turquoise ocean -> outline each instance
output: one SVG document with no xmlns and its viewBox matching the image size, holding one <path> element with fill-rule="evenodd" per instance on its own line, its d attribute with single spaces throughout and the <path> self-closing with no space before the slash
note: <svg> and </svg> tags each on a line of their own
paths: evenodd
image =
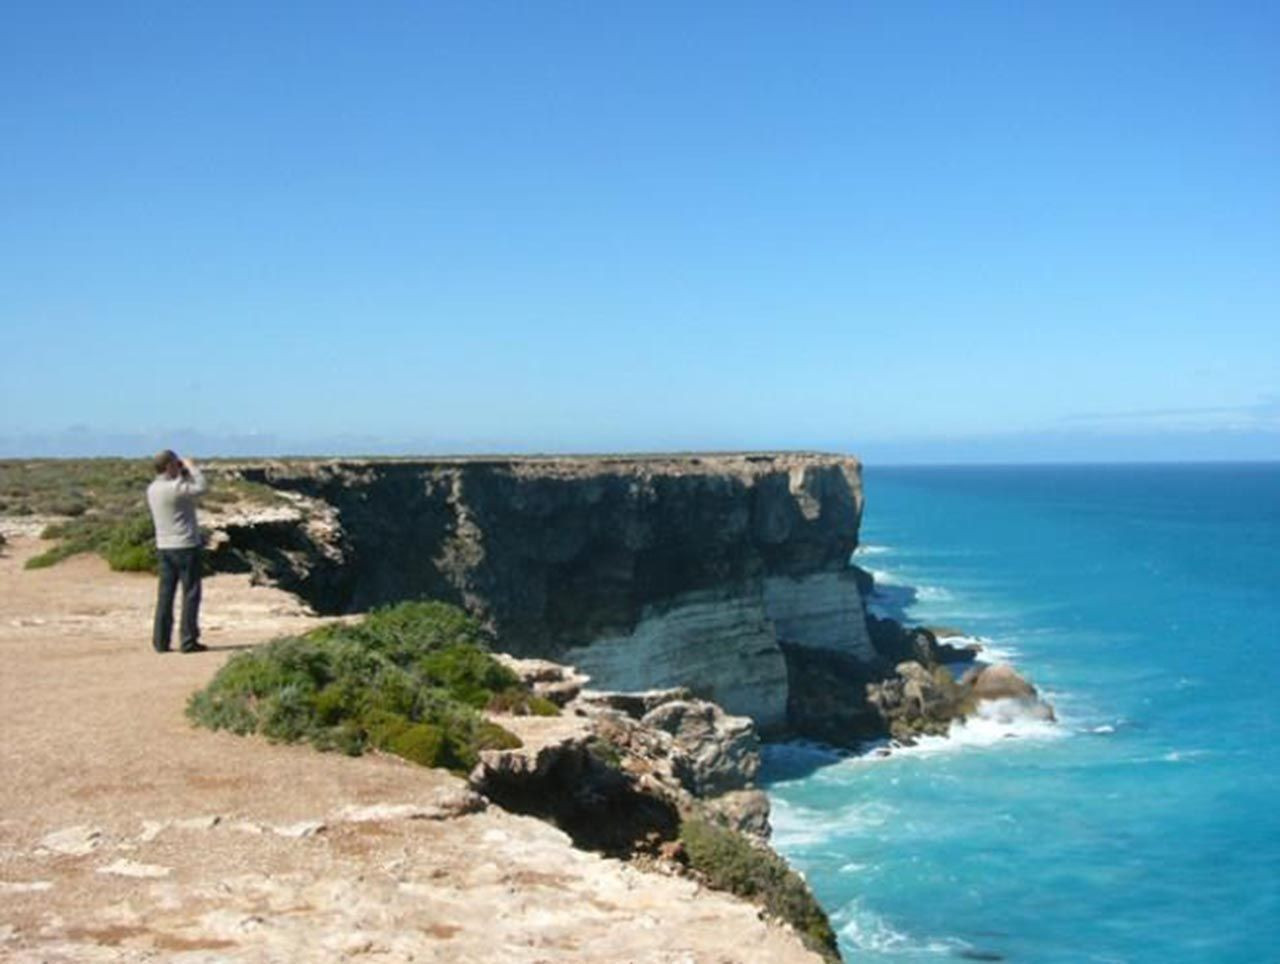
<svg viewBox="0 0 1280 964">
<path fill-rule="evenodd" d="M 1058 723 L 986 718 L 953 728 L 952 735 L 884 755 L 841 756 L 821 747 L 787 744 L 767 748 L 765 774 L 774 809 L 775 846 L 804 873 L 832 918 L 847 959 L 861 961 L 1004 960 L 1014 962 L 1280 962 L 1280 464 L 868 468 L 862 542 L 854 561 L 875 573 L 879 586 L 871 608 L 924 624 L 943 623 L 980 638 L 992 659 L 1011 661 L 1055 703 Z"/>
</svg>

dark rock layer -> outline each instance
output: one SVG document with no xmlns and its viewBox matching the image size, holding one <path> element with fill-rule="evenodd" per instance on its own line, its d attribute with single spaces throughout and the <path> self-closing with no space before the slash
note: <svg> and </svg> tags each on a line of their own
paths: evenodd
<svg viewBox="0 0 1280 964">
<path fill-rule="evenodd" d="M 397 600 L 429 596 L 462 605 L 486 619 L 513 653 L 551 656 L 604 635 L 633 630 L 645 607 L 700 590 L 734 595 L 770 576 L 796 577 L 845 569 L 857 541 L 862 501 L 859 464 L 850 458 L 810 455 L 745 455 L 741 456 L 289 462 L 237 465 L 232 472 L 331 508 L 336 523 L 324 544 L 298 526 L 291 534 L 247 526 L 227 531 L 226 564 L 248 565 L 325 613 L 354 612 Z"/>
</svg>

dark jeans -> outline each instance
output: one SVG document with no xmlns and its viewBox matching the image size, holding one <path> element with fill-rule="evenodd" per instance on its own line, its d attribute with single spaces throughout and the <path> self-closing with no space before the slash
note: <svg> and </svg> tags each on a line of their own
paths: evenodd
<svg viewBox="0 0 1280 964">
<path fill-rule="evenodd" d="M 169 651 L 173 625 L 174 596 L 179 583 L 182 587 L 181 646 L 185 650 L 199 641 L 198 615 L 201 596 L 201 553 L 199 548 L 158 550 L 159 572 L 159 584 L 153 632 L 153 646 L 159 652 Z"/>
</svg>

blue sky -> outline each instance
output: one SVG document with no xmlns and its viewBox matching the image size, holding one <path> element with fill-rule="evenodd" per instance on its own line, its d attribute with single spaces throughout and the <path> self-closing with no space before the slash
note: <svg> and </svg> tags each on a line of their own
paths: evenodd
<svg viewBox="0 0 1280 964">
<path fill-rule="evenodd" d="M 812 447 L 852 450 L 873 461 L 1280 457 L 1280 8 L 1272 3 L 559 3 L 166 3 L 6 3 L 0 33 L 0 454 L 143 452 L 172 441 L 196 454 L 321 451 L 544 451 Z"/>
</svg>

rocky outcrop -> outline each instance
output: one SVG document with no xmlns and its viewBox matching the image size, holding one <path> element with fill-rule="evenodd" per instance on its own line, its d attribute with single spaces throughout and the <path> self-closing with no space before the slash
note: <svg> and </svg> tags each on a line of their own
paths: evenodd
<svg viewBox="0 0 1280 964">
<path fill-rule="evenodd" d="M 718 705 L 692 697 L 686 689 L 628 693 L 585 690 L 567 705 L 561 718 L 502 717 L 502 724 L 520 735 L 521 747 L 485 751 L 469 779 L 474 788 L 507 809 L 549 819 L 586 848 L 622 856 L 654 851 L 674 838 L 682 818 L 712 815 L 721 823 L 763 839 L 768 836 L 768 799 L 754 784 L 760 764 L 760 741 L 752 720 L 726 714 Z M 510 660 L 506 661 L 527 682 L 551 683 L 554 664 L 543 661 Z M 572 668 L 560 667 L 563 680 L 578 680 Z"/>
<path fill-rule="evenodd" d="M 867 619 L 868 634 L 876 655 L 880 660 L 893 665 L 910 660 L 926 665 L 959 663 L 974 660 L 981 651 L 978 645 L 972 643 L 960 646 L 940 641 L 940 632 L 935 628 L 920 626 L 908 628 L 895 620 L 868 614 Z M 947 630 L 952 637 L 961 636 L 958 630 Z"/>
<path fill-rule="evenodd" d="M 784 647 L 791 675 L 789 717 L 800 731 L 840 746 L 856 746 L 865 741 L 890 740 L 909 745 L 922 736 L 947 734 L 952 724 L 978 711 L 980 703 L 1002 701 L 1010 714 L 1053 720 L 1053 708 L 1040 698 L 1035 688 L 1008 666 L 976 663 L 982 649 L 975 643 L 956 645 L 941 641 L 937 629 L 905 626 L 894 620 L 868 615 L 867 629 L 874 655 L 868 660 L 821 648 Z M 949 637 L 963 636 L 957 630 L 947 630 Z"/>
<path fill-rule="evenodd" d="M 970 668 L 958 680 L 948 666 L 909 661 L 896 665 L 894 673 L 881 681 L 867 686 L 867 700 L 879 719 L 884 734 L 900 743 L 908 744 L 925 735 L 945 735 L 955 721 L 964 719 L 979 710 L 980 704 L 997 705 L 1004 716 L 1054 720 L 1054 710 L 1039 695 L 1035 687 L 1007 665 L 981 665 Z"/>
<path fill-rule="evenodd" d="M 946 735 L 953 721 L 971 713 L 976 705 L 971 689 L 960 684 L 945 666 L 908 661 L 897 666 L 893 675 L 880 682 L 867 686 L 867 699 L 881 720 L 886 734 L 897 742 L 909 744 L 919 737 L 927 735 Z"/>
<path fill-rule="evenodd" d="M 760 766 L 759 739 L 750 718 L 728 716 L 716 704 L 699 700 L 673 700 L 655 707 L 640 720 L 642 724 L 668 734 L 685 761 L 679 772 L 685 788 L 698 797 L 709 797 L 745 788 L 753 782 Z"/>
<path fill-rule="evenodd" d="M 982 667 L 977 667 L 966 674 L 964 681 L 970 686 L 975 698 L 988 700 L 1007 699 L 1030 701 L 1036 700 L 1038 695 L 1035 687 L 1017 673 L 1012 667 L 1004 663 Z"/>
</svg>

